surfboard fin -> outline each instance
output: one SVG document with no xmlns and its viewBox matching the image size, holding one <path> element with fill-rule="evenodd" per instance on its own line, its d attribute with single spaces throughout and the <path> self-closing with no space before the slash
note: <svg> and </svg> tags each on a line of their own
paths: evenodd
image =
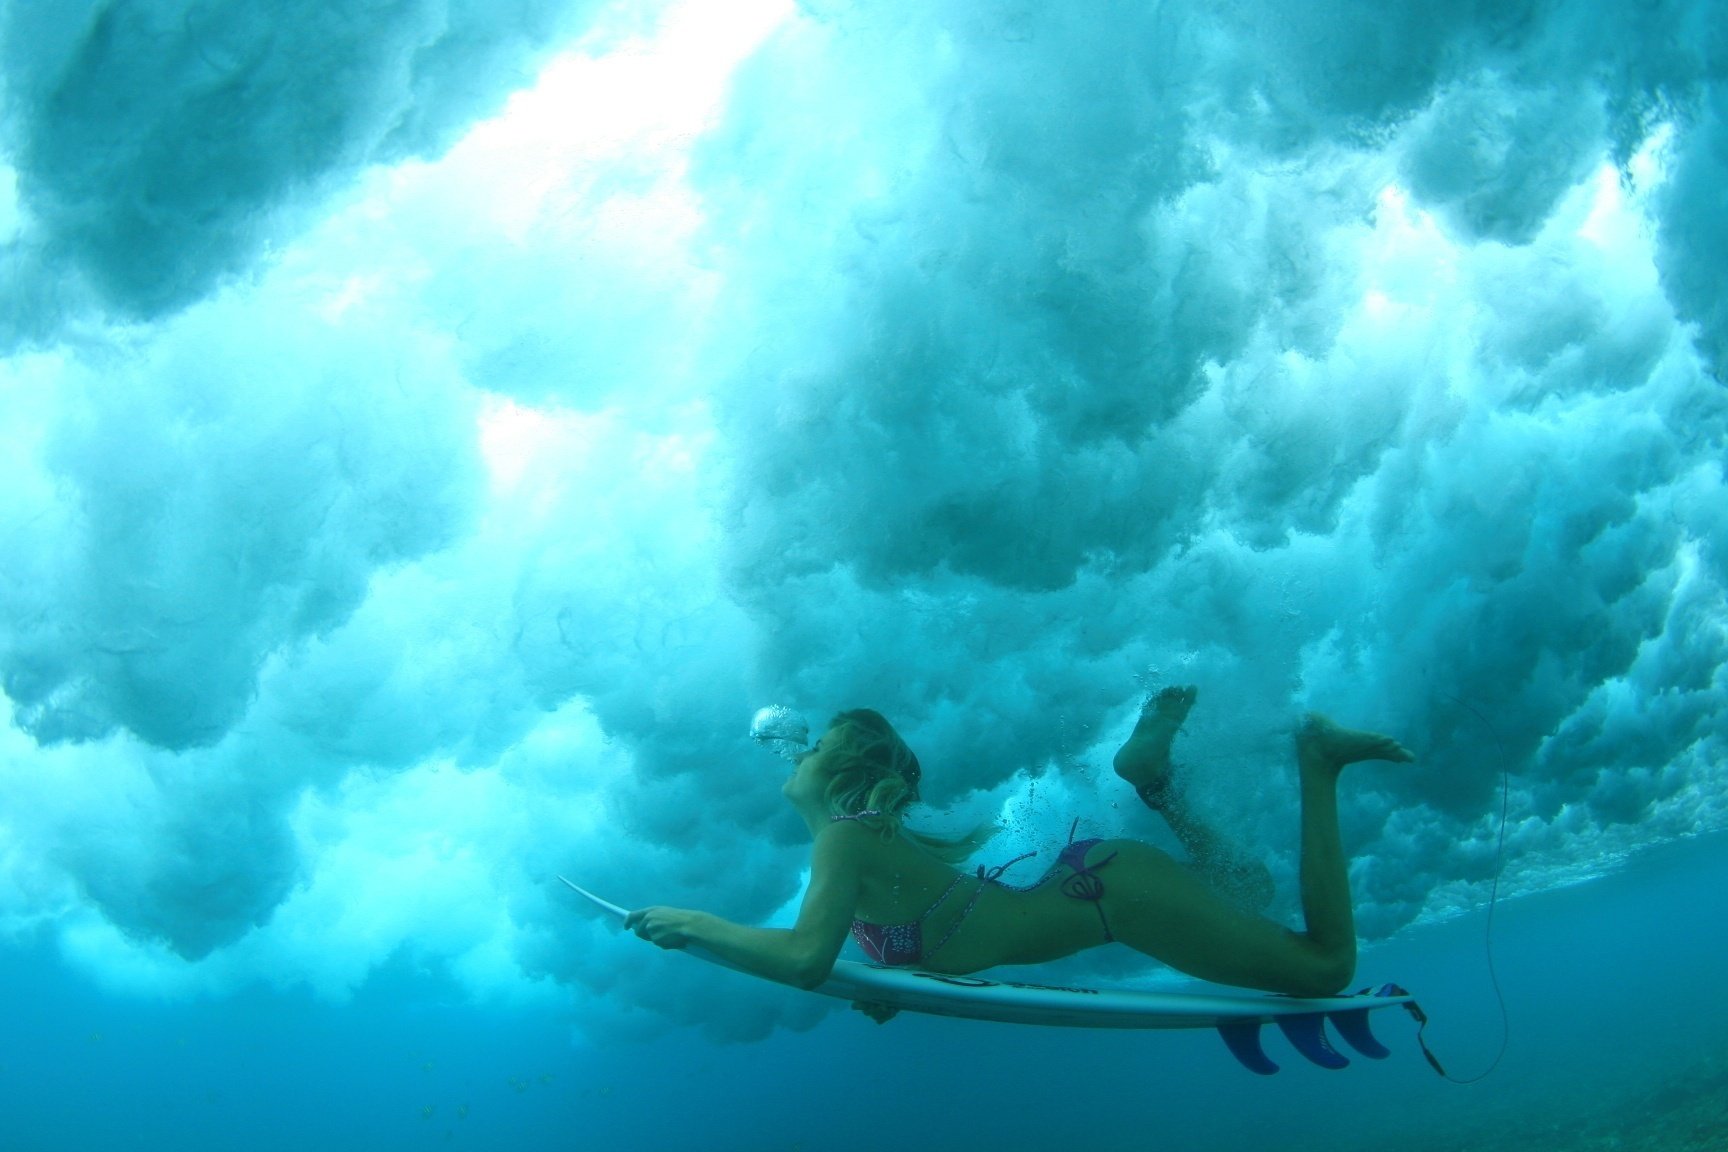
<svg viewBox="0 0 1728 1152">
<path fill-rule="evenodd" d="M 1320 1067 L 1336 1070 L 1348 1067 L 1350 1060 L 1334 1047 L 1326 1032 L 1325 1023 L 1330 1021 L 1347 1047 L 1362 1056 L 1376 1060 L 1388 1058 L 1392 1052 L 1374 1036 L 1370 1028 L 1369 1015 L 1375 998 L 1389 997 L 1408 998 L 1408 993 L 1397 984 L 1385 984 L 1375 990 L 1364 989 L 1350 998 L 1365 1003 L 1365 1007 L 1295 1014 L 1273 1018 L 1281 1031 L 1303 1057 Z M 1215 1026 L 1231 1052 L 1246 1068 L 1260 1075 L 1274 1075 L 1280 1068 L 1265 1054 L 1260 1037 L 1263 1020 L 1222 1020 Z M 1414 1002 L 1403 1004 L 1419 1022 L 1425 1022 Z"/>
<path fill-rule="evenodd" d="M 1259 1022 L 1247 1020 L 1222 1021 L 1215 1027 L 1234 1057 L 1249 1070 L 1260 1075 L 1273 1075 L 1280 1069 L 1264 1052 L 1260 1039 L 1261 1026 Z"/>
<path fill-rule="evenodd" d="M 1276 1023 L 1298 1052 L 1311 1062 L 1321 1067 L 1334 1070 L 1348 1067 L 1349 1061 L 1332 1046 L 1324 1031 L 1325 1014 L 1313 1013 L 1278 1018 Z"/>
<path fill-rule="evenodd" d="M 1375 1060 L 1387 1058 L 1392 1053 L 1371 1033 L 1367 1008 L 1330 1013 L 1329 1018 L 1339 1035 L 1351 1049 L 1364 1056 Z"/>
</svg>

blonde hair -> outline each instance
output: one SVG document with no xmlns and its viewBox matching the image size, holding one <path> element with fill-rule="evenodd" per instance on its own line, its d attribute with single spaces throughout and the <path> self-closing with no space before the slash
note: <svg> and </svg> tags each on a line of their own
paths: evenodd
<svg viewBox="0 0 1728 1152">
<path fill-rule="evenodd" d="M 958 838 L 941 837 L 907 828 L 902 821 L 907 807 L 920 799 L 921 766 L 911 749 L 882 715 L 868 708 L 837 713 L 823 739 L 823 751 L 830 776 L 825 795 L 831 817 L 860 820 L 880 829 L 884 840 L 902 835 L 946 863 L 960 863 L 975 852 L 998 831 L 994 825 L 980 825 Z"/>
</svg>

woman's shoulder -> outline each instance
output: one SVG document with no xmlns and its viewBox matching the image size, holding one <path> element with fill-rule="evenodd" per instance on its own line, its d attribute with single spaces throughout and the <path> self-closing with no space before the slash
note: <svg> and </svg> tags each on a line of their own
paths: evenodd
<svg viewBox="0 0 1728 1152">
<path fill-rule="evenodd" d="M 884 839 L 879 828 L 868 827 L 861 821 L 834 821 L 819 831 L 813 845 L 812 862 L 816 867 L 826 870 L 837 869 L 858 872 L 873 872 L 880 864 L 889 845 Z"/>
<path fill-rule="evenodd" d="M 870 816 L 844 816 L 835 819 L 819 831 L 816 839 L 819 844 L 825 841 L 829 843 L 851 845 L 872 842 L 879 845 L 887 843 L 891 838 L 884 836 L 881 824 Z"/>
<path fill-rule="evenodd" d="M 817 850 L 842 853 L 855 858 L 878 860 L 910 853 L 925 856 L 912 841 L 898 829 L 888 832 L 881 823 L 868 817 L 837 819 L 821 830 L 816 839 Z"/>
</svg>

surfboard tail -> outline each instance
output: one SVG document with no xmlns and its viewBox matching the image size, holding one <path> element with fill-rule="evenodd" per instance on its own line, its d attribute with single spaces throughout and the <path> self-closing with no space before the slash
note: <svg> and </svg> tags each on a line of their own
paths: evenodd
<svg viewBox="0 0 1728 1152">
<path fill-rule="evenodd" d="M 1373 1035 L 1368 1021 L 1370 1006 L 1357 1008 L 1298 1014 L 1277 1017 L 1275 1023 L 1297 1052 L 1310 1062 L 1322 1068 L 1337 1070 L 1347 1067 L 1351 1061 L 1333 1046 L 1324 1025 L 1329 1021 L 1338 1035 L 1351 1050 L 1369 1059 L 1385 1059 L 1391 1051 Z M 1218 1023 L 1217 1029 L 1232 1055 L 1249 1070 L 1259 1075 L 1274 1075 L 1280 1068 L 1266 1053 L 1261 1041 L 1261 1031 L 1265 1022 L 1256 1020 L 1234 1020 Z M 1371 992 L 1367 990 L 1357 994 L 1358 998 L 1407 996 L 1406 991 L 1389 983 Z"/>
</svg>

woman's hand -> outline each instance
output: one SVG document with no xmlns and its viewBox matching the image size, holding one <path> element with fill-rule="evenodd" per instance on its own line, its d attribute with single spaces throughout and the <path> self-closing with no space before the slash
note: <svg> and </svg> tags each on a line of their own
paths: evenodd
<svg viewBox="0 0 1728 1152">
<path fill-rule="evenodd" d="M 699 921 L 708 914 L 697 911 L 670 907 L 653 906 L 628 912 L 623 926 L 641 938 L 665 949 L 682 949 L 694 940 Z"/>
<path fill-rule="evenodd" d="M 852 1002 L 852 1008 L 863 1013 L 868 1016 L 879 1024 L 885 1023 L 899 1013 L 900 1009 L 885 1004 L 873 1002 Z"/>
</svg>

